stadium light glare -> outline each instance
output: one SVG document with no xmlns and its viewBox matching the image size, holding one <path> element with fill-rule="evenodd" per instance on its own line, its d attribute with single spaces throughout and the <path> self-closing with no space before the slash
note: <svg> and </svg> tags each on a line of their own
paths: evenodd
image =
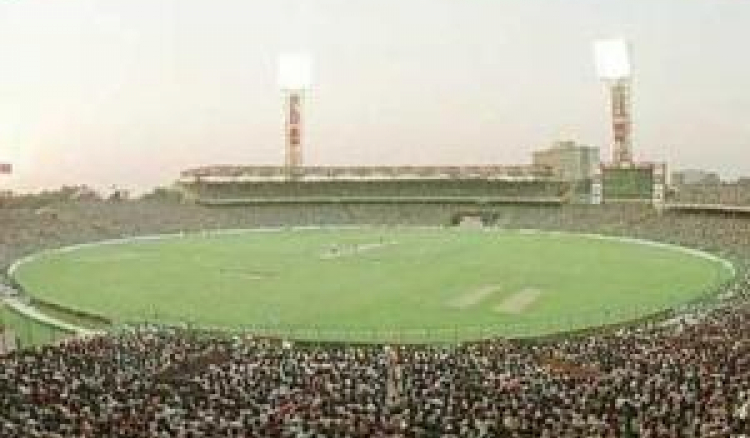
<svg viewBox="0 0 750 438">
<path fill-rule="evenodd" d="M 614 81 L 629 78 L 631 74 L 630 49 L 629 45 L 624 39 L 609 39 L 594 42 L 594 55 L 597 73 L 601 79 Z"/>
<path fill-rule="evenodd" d="M 311 84 L 311 77 L 312 63 L 309 55 L 300 53 L 288 53 L 279 56 L 278 69 L 278 85 L 283 90 L 304 90 L 309 88 Z"/>
</svg>

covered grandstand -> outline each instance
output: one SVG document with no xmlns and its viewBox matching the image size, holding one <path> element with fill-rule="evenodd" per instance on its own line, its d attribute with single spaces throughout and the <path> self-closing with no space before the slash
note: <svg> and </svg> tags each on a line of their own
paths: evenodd
<svg viewBox="0 0 750 438">
<path fill-rule="evenodd" d="M 306 167 L 294 169 L 291 173 L 288 168 L 271 166 L 211 166 L 183 171 L 178 183 L 189 197 L 206 204 L 326 202 L 393 203 L 426 202 L 487 203 L 561 203 L 569 194 L 571 187 L 568 183 L 555 178 L 549 168 L 541 166 L 453 166 L 431 167 Z"/>
</svg>

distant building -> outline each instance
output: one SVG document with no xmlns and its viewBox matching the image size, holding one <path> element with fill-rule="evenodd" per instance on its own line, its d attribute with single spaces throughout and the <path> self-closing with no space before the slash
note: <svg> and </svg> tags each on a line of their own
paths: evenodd
<svg viewBox="0 0 750 438">
<path fill-rule="evenodd" d="M 575 181 L 588 180 L 592 178 L 600 164 L 599 148 L 595 147 L 580 145 L 573 141 L 558 141 L 550 148 L 533 152 L 533 164 L 536 166 L 546 166 L 550 167 L 557 178 L 569 181 Z"/>
<path fill-rule="evenodd" d="M 719 173 L 695 169 L 689 169 L 687 170 L 676 171 L 672 173 L 671 178 L 672 184 L 677 186 L 682 185 L 692 185 L 721 184 Z"/>
</svg>

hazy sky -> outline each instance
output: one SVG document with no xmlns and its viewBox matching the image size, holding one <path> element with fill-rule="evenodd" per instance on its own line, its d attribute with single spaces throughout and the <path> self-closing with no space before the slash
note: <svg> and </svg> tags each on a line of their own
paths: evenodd
<svg viewBox="0 0 750 438">
<path fill-rule="evenodd" d="M 532 150 L 562 138 L 600 146 L 609 157 L 608 98 L 593 69 L 591 40 L 620 35 L 632 41 L 634 58 L 635 157 L 669 162 L 672 168 L 693 167 L 714 168 L 729 176 L 750 173 L 750 0 L 217 0 L 0 0 L 0 157 L 16 160 L 17 173 L 11 178 L 0 175 L 0 186 L 33 189 L 79 182 L 140 188 L 171 182 L 183 168 L 207 164 L 281 164 L 283 159 L 281 98 L 276 86 L 276 56 L 283 51 L 307 51 L 314 59 L 314 85 L 306 101 L 307 133 L 304 154 L 306 164 L 357 164 L 361 165 L 527 163 Z"/>
</svg>

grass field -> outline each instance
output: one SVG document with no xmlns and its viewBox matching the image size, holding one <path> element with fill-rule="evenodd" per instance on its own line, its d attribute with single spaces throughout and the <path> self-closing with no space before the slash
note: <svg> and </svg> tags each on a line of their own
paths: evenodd
<svg viewBox="0 0 750 438">
<path fill-rule="evenodd" d="M 125 323 L 150 320 L 253 330 L 305 338 L 368 340 L 459 340 L 491 335 L 524 336 L 574 329 L 631 319 L 695 299 L 731 277 L 731 271 L 722 263 L 672 248 L 568 234 L 454 229 L 409 229 L 367 228 L 363 229 L 314 229 L 183 236 L 118 244 L 91 246 L 43 254 L 19 266 L 14 274 L 28 292 L 44 300 L 103 315 Z"/>
</svg>

